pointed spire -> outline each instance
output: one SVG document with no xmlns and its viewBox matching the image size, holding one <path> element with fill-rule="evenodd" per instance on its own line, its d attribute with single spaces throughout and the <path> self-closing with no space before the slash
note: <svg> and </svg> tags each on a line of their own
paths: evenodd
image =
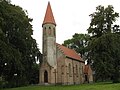
<svg viewBox="0 0 120 90">
<path fill-rule="evenodd" d="M 49 1 L 48 3 L 48 7 L 47 5 L 46 13 L 44 18 L 43 25 L 47 23 L 51 23 L 55 25 L 56 25 L 52 11 L 51 6 Z"/>
</svg>

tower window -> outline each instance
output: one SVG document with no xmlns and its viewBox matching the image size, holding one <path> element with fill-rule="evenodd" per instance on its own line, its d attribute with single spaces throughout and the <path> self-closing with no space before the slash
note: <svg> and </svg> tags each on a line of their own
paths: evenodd
<svg viewBox="0 0 120 90">
<path fill-rule="evenodd" d="M 55 29 L 54 27 L 53 29 L 54 37 L 56 33 L 54 32 L 56 32 Z"/>
<path fill-rule="evenodd" d="M 51 27 L 48 28 L 51 29 Z"/>
<path fill-rule="evenodd" d="M 44 29 L 46 30 L 46 26 Z"/>
</svg>

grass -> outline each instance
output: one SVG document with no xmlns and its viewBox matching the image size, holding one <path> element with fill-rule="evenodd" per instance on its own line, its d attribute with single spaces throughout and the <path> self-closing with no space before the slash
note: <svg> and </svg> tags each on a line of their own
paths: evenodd
<svg viewBox="0 0 120 90">
<path fill-rule="evenodd" d="M 5 89 L 6 90 L 120 90 L 120 83 L 115 84 L 109 83 L 95 83 L 93 84 L 87 84 L 75 85 L 65 86 L 67 85 L 63 86 L 33 86 L 21 87 L 17 88 Z"/>
</svg>

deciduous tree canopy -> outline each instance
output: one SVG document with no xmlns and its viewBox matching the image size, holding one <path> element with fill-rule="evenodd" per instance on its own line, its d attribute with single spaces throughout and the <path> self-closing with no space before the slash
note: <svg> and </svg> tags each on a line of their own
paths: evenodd
<svg viewBox="0 0 120 90">
<path fill-rule="evenodd" d="M 38 67 L 36 63 L 37 58 L 40 58 L 41 55 L 38 48 L 37 49 L 37 44 L 35 40 L 32 37 L 33 32 L 31 23 L 32 19 L 29 18 L 27 14 L 21 7 L 10 4 L 11 3 L 4 0 L 0 0 L 0 77 L 6 81 L 7 86 L 11 85 L 10 87 L 23 85 L 31 83 L 37 83 L 35 82 L 39 80 L 37 79 L 31 80 L 31 79 L 33 76 L 38 78 L 38 75 L 35 76 L 35 75 L 31 73 L 36 73 L 38 74 L 38 68 L 36 68 L 36 66 Z"/>
<path fill-rule="evenodd" d="M 75 33 L 72 38 L 72 39 L 65 40 L 63 45 L 75 50 L 77 51 L 75 52 L 78 52 L 81 56 L 82 57 L 86 56 L 87 55 L 87 51 L 88 51 L 87 47 L 90 37 L 88 34 L 81 34 Z"/>
<path fill-rule="evenodd" d="M 116 11 L 115 13 L 114 10 L 113 6 L 109 5 L 105 8 L 104 6 L 99 6 L 96 8 L 96 12 L 95 12 L 89 16 L 91 16 L 91 20 L 90 27 L 88 29 L 88 33 L 92 34 L 91 35 L 91 40 L 89 44 L 89 51 L 90 49 L 88 56 L 89 54 L 89 60 L 92 60 L 93 62 L 93 67 L 95 71 L 96 75 L 96 80 L 102 78 L 100 79 L 105 80 L 109 78 L 110 78 L 114 81 L 112 82 L 119 82 L 120 74 L 119 69 L 120 71 L 120 46 L 120 40 L 119 29 L 119 25 L 114 25 L 114 23 L 119 15 Z"/>
</svg>

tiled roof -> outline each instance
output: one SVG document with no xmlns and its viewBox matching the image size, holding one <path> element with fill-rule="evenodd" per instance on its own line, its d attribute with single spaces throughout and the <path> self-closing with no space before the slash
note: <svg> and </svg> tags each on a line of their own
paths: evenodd
<svg viewBox="0 0 120 90">
<path fill-rule="evenodd" d="M 46 13 L 44 19 L 43 24 L 50 23 L 55 24 L 56 25 L 54 17 L 52 11 L 51 6 L 49 1 L 48 3 L 48 7 L 47 5 Z"/>
<path fill-rule="evenodd" d="M 62 45 L 58 44 L 57 43 L 57 47 L 62 51 L 64 55 L 70 58 L 77 60 L 82 61 L 80 56 L 76 53 L 76 51 L 68 48 Z"/>
</svg>

